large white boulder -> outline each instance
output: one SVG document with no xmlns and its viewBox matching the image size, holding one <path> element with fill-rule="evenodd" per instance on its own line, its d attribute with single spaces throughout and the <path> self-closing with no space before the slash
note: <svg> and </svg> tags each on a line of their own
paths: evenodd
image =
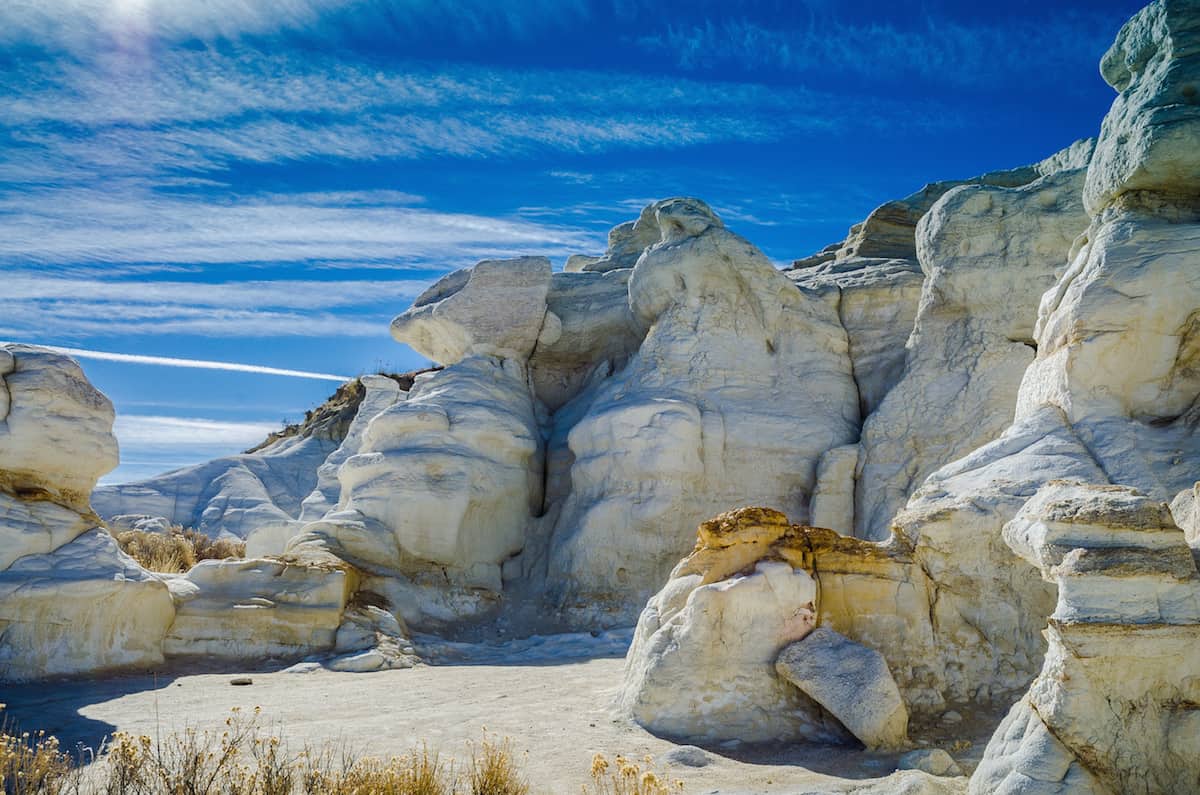
<svg viewBox="0 0 1200 795">
<path fill-rule="evenodd" d="M 65 355 L 28 345 L 0 344 L 0 392 L 5 396 L 0 405 L 0 486 L 21 496 L 39 494 L 82 512 L 88 512 L 88 497 L 99 478 L 118 466 L 118 446 L 111 430 L 115 414 L 111 402 L 89 383 L 78 364 Z"/>
<path fill-rule="evenodd" d="M 88 497 L 98 478 L 117 464 L 117 443 L 112 434 L 113 410 L 111 403 L 90 384 L 75 361 L 48 350 L 22 345 L 1 345 L 0 350 L 0 508 L 0 680 L 24 680 L 162 663 L 162 642 L 175 612 L 165 584 L 121 552 L 108 532 L 97 528 L 98 518 L 89 507 Z"/>
<path fill-rule="evenodd" d="M 551 268 L 549 260 L 543 257 L 524 257 L 510 260 L 485 260 L 470 268 L 454 272 L 442 278 L 416 299 L 411 308 L 391 321 L 392 337 L 437 362 L 448 366 L 470 356 L 493 356 L 527 361 L 542 331 L 546 310 L 546 297 L 550 286 Z"/>
<path fill-rule="evenodd" d="M 650 600 L 641 615 L 627 659 L 620 703 L 624 712 L 652 731 L 703 741 L 801 739 L 849 741 L 855 735 L 870 746 L 896 747 L 904 743 L 907 714 L 900 685 L 892 676 L 882 650 L 890 652 L 905 641 L 931 648 L 927 592 L 920 571 L 904 548 L 872 544 L 827 530 L 790 524 L 784 514 L 770 509 L 750 507 L 724 513 L 700 525 L 694 551 L 676 566 L 665 586 Z M 781 652 L 794 649 L 803 659 L 791 660 L 781 669 Z M 902 682 L 914 680 L 910 662 Z"/>
<path fill-rule="evenodd" d="M 674 199 L 654 205 L 662 238 L 640 256 L 629 282 L 629 302 L 636 321 L 649 332 L 625 368 L 596 384 L 568 433 L 571 488 L 555 524 L 549 568 L 558 600 L 582 622 L 631 620 L 634 606 L 650 595 L 689 546 L 697 523 L 731 506 L 750 502 L 777 506 L 806 518 L 820 454 L 857 437 L 858 405 L 844 331 L 834 311 L 825 301 L 798 291 L 759 250 L 727 230 L 706 205 L 694 199 Z"/>
<path fill-rule="evenodd" d="M 812 631 L 815 620 L 816 585 L 809 574 L 784 562 L 761 562 L 749 573 L 705 584 L 702 573 L 679 573 L 645 606 L 627 659 L 620 706 L 639 723 L 657 734 L 697 741 L 739 740 L 747 742 L 843 739 L 835 721 L 829 721 L 806 695 L 776 675 L 773 665 L 781 649 Z"/>
</svg>

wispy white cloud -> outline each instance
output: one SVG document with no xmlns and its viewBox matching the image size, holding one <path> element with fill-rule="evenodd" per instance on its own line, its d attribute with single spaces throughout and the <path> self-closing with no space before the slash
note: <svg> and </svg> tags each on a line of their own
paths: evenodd
<svg viewBox="0 0 1200 795">
<path fill-rule="evenodd" d="M 302 337 L 331 339 L 346 338 L 386 338 L 388 320 L 408 301 L 398 302 L 396 310 L 374 314 L 261 310 L 130 302 L 97 302 L 78 300 L 47 302 L 10 302 L 0 317 L 0 334 L 36 341 L 47 338 L 79 340 L 97 336 L 181 336 L 256 338 Z"/>
<path fill-rule="evenodd" d="M 350 28 L 372 28 L 397 35 L 419 36 L 448 19 L 459 39 L 469 42 L 500 30 L 518 38 L 584 17 L 587 6 L 579 0 L 511 0 L 502 4 L 486 0 L 406 0 L 402 4 L 373 0 L 274 0 L 268 4 L 254 0 L 41 0 L 37 2 L 9 2 L 0 7 L 0 43 L 33 43 L 79 51 L 115 46 L 127 51 L 147 48 L 156 42 L 194 39 L 211 42 L 311 28 L 321 18 L 348 12 L 354 16 L 343 21 Z"/>
<path fill-rule="evenodd" d="M 176 450 L 189 446 L 220 447 L 239 449 L 251 446 L 279 427 L 278 423 L 258 421 L 229 421 L 201 418 L 152 415 L 122 414 L 117 417 L 114 424 L 114 431 L 123 447 L 166 447 Z"/>
<path fill-rule="evenodd" d="M 214 200 L 210 197 L 172 195 L 133 189 L 114 196 L 98 188 L 67 189 L 14 191 L 0 197 L 0 264 L 102 262 L 108 264 L 137 263 L 341 262 L 427 268 L 433 262 L 441 269 L 469 264 L 484 256 L 507 256 L 525 253 L 561 253 L 592 242 L 588 232 L 556 225 L 467 214 L 447 213 L 389 203 L 388 197 L 368 192 Z"/>
<path fill-rule="evenodd" d="M 1061 13 L 1049 18 L 982 21 L 972 24 L 918 12 L 903 25 L 864 18 L 839 18 L 828 9 L 822 14 L 810 16 L 794 27 L 767 26 L 756 20 L 732 17 L 693 25 L 669 25 L 665 28 L 636 38 L 643 50 L 670 54 L 686 69 L 715 70 L 735 64 L 741 69 L 833 73 L 892 84 L 917 78 L 941 85 L 979 88 L 1001 85 L 1017 76 L 1040 78 L 1098 57 L 1113 36 L 1111 13 Z"/>
<path fill-rule="evenodd" d="M 298 378 L 344 382 L 350 378 L 346 376 L 286 369 L 250 364 L 130 354 L 54 346 L 44 346 L 73 357 L 134 364 L 195 369 L 216 370 Z"/>
</svg>

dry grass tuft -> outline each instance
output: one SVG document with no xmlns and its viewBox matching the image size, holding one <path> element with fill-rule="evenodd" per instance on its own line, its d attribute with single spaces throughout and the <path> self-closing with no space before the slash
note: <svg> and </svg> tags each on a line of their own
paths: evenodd
<svg viewBox="0 0 1200 795">
<path fill-rule="evenodd" d="M 31 734 L 27 732 L 20 733 L 6 720 L 0 723 L 0 791 L 7 795 L 66 795 L 80 792 L 81 777 L 79 767 L 71 756 L 61 751 L 57 739 L 42 732 Z M 5 708 L 0 703 L 0 712 Z"/>
<path fill-rule="evenodd" d="M 339 756 L 331 753 L 313 754 L 309 752 L 302 753 L 301 772 L 302 792 L 306 795 L 366 795 L 376 793 L 393 795 L 453 795 L 458 791 L 452 765 L 443 764 L 438 754 L 432 754 L 423 746 L 405 755 L 383 760 L 372 757 L 355 758 L 345 752 Z"/>
<path fill-rule="evenodd" d="M 212 539 L 202 533 L 174 525 L 168 533 L 161 533 L 132 530 L 117 533 L 115 537 L 120 548 L 136 560 L 145 568 L 151 571 L 166 573 L 185 573 L 202 560 L 217 559 L 242 558 L 245 554 L 245 543 L 228 539 Z"/>
<path fill-rule="evenodd" d="M 585 795 L 672 795 L 683 791 L 684 785 L 682 781 L 671 782 L 650 769 L 653 759 L 649 756 L 644 757 L 640 764 L 619 755 L 615 757 L 615 764 L 611 764 L 604 755 L 598 753 L 593 758 L 591 769 L 592 786 L 583 788 Z"/>
<path fill-rule="evenodd" d="M 470 789 L 471 795 L 527 795 L 530 788 L 514 759 L 511 739 L 485 738 L 478 753 L 472 746 L 469 774 Z"/>
<path fill-rule="evenodd" d="M 423 745 L 405 754 L 384 759 L 358 756 L 346 749 L 305 750 L 293 755 L 277 734 L 263 727 L 258 707 L 248 714 L 234 708 L 220 731 L 185 730 L 156 741 L 150 737 L 117 733 L 103 747 L 97 763 L 87 768 L 60 750 L 54 737 L 17 735 L 0 726 L 0 795 L 79 795 L 84 792 L 108 795 L 528 795 L 531 788 L 514 756 L 512 740 L 486 736 L 478 747 L 471 745 L 469 763 L 460 771 Z M 682 790 L 682 781 L 671 785 L 650 769 L 648 756 L 644 767 L 618 756 L 614 767 L 599 753 L 591 765 L 592 785 L 583 791 L 592 795 L 674 795 Z"/>
</svg>

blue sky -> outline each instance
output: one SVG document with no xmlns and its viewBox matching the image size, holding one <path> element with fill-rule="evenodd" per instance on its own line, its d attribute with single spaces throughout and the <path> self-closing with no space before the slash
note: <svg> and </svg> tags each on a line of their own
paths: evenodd
<svg viewBox="0 0 1200 795">
<path fill-rule="evenodd" d="M 1139 2 L 1076 0 L 1000 3 L 802 0 L 647 2 L 639 0 L 407 0 L 5 0 L 0 18 L 0 338 L 133 356 L 234 362 L 334 376 L 421 366 L 423 359 L 387 336 L 387 321 L 438 275 L 486 257 L 545 253 L 559 266 L 569 253 L 600 253 L 606 231 L 655 198 L 688 193 L 708 200 L 732 226 L 782 264 L 840 238 L 875 206 L 933 181 L 1030 163 L 1096 130 L 1114 95 L 1097 74 L 1098 59 Z M 331 380 L 89 358 L 80 359 L 92 380 L 115 401 L 124 463 L 109 481 L 126 480 L 244 448 L 285 419 L 296 419 L 335 388 Z"/>
</svg>

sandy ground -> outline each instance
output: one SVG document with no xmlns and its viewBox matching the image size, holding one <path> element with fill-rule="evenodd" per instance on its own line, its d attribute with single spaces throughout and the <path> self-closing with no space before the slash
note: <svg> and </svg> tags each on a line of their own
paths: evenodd
<svg viewBox="0 0 1200 795">
<path fill-rule="evenodd" d="M 578 793 L 587 780 L 592 754 L 654 756 L 658 770 L 684 782 L 687 793 L 848 793 L 874 783 L 876 792 L 912 791 L 897 779 L 877 781 L 895 770 L 897 755 L 871 754 L 855 749 L 815 745 L 762 748 L 717 747 L 705 749 L 710 763 L 700 769 L 664 762 L 663 756 L 678 746 L 616 716 L 612 706 L 623 663 L 616 648 L 600 648 L 584 659 L 580 652 L 540 655 L 527 649 L 514 654 L 485 654 L 454 664 L 424 665 L 412 669 L 365 674 L 338 673 L 301 666 L 301 672 L 283 670 L 210 673 L 166 673 L 4 687 L 0 696 L 22 729 L 43 729 L 60 737 L 65 746 L 98 747 L 104 737 L 117 730 L 154 736 L 187 727 L 218 728 L 234 707 L 262 709 L 262 722 L 279 730 L 292 747 L 345 744 L 357 751 L 382 756 L 401 753 L 424 741 L 447 757 L 464 758 L 469 741 L 478 742 L 484 731 L 512 739 L 537 793 Z M 974 730 L 957 727 L 953 735 L 973 740 L 972 748 L 954 754 L 966 766 L 978 758 L 989 733 L 983 724 Z M 242 674 L 253 678 L 250 686 L 231 686 L 231 679 Z M 927 743 L 949 748 L 950 737 L 928 739 Z"/>
</svg>

